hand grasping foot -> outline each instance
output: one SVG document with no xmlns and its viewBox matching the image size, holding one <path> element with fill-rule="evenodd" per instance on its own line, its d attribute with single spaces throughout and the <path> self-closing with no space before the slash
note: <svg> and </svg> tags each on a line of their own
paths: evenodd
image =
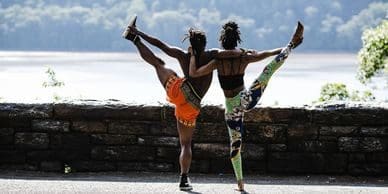
<svg viewBox="0 0 388 194">
<path fill-rule="evenodd" d="M 139 39 L 136 33 L 137 32 L 136 28 L 136 24 L 137 16 L 135 15 L 131 20 L 128 25 L 125 31 L 123 32 L 122 37 L 128 40 L 135 42 Z"/>
</svg>

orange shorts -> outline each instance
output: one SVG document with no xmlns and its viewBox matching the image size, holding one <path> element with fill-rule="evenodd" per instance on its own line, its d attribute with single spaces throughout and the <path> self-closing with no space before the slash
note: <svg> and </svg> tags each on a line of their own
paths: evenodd
<svg viewBox="0 0 388 194">
<path fill-rule="evenodd" d="M 178 121 L 188 127 L 194 127 L 195 125 L 196 119 L 200 112 L 199 108 L 195 107 L 190 103 L 188 102 L 184 93 L 183 92 L 181 87 L 185 79 L 184 78 L 180 78 L 174 75 L 168 79 L 168 80 L 166 84 L 167 100 L 173 104 L 175 105 L 175 115 Z"/>
</svg>

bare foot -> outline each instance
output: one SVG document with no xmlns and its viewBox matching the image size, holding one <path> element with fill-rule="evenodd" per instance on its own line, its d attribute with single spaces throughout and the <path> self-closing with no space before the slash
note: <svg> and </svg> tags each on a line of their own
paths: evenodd
<svg viewBox="0 0 388 194">
<path fill-rule="evenodd" d="M 303 41 L 303 39 L 304 27 L 300 21 L 298 21 L 297 27 L 290 42 L 292 45 L 292 47 L 293 49 L 300 45 Z"/>
<path fill-rule="evenodd" d="M 239 180 L 238 183 L 238 190 L 242 192 L 246 191 L 244 189 L 244 184 L 242 180 Z"/>
</svg>

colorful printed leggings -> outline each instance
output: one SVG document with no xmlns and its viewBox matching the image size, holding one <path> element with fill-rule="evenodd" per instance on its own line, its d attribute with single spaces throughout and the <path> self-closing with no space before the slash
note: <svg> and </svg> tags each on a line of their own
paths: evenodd
<svg viewBox="0 0 388 194">
<path fill-rule="evenodd" d="M 282 49 L 281 53 L 276 56 L 264 69 L 257 79 L 256 79 L 248 90 L 242 90 L 239 94 L 232 98 L 226 98 L 225 116 L 226 124 L 228 129 L 230 140 L 230 145 L 231 149 L 230 156 L 233 167 L 237 180 L 242 180 L 243 177 L 242 174 L 241 147 L 242 143 L 243 121 L 244 112 L 248 111 L 256 105 L 260 99 L 271 77 L 276 70 L 283 64 L 285 60 L 288 56 L 291 50 L 291 45 L 289 45 Z"/>
</svg>

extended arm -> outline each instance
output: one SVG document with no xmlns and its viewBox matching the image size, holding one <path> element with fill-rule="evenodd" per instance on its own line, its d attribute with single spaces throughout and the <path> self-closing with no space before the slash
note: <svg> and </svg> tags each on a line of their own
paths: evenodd
<svg viewBox="0 0 388 194">
<path fill-rule="evenodd" d="M 155 37 L 149 35 L 136 29 L 136 33 L 142 38 L 146 41 L 162 50 L 164 52 L 171 57 L 175 58 L 179 60 L 184 60 L 186 55 L 185 51 L 178 47 L 174 47 L 167 44 Z"/>
<path fill-rule="evenodd" d="M 213 49 L 211 50 L 214 54 L 213 56 L 217 59 L 221 59 L 232 58 L 241 57 L 244 53 L 244 51 L 240 49 L 228 50 Z"/>
<path fill-rule="evenodd" d="M 283 48 L 277 48 L 277 49 L 261 51 L 259 52 L 252 51 L 249 53 L 243 56 L 242 58 L 245 62 L 250 63 L 256 62 L 264 59 L 268 57 L 276 55 L 280 53 L 282 49 Z"/>
<path fill-rule="evenodd" d="M 197 69 L 196 65 L 196 61 L 195 56 L 192 52 L 191 48 L 189 48 L 189 52 L 191 53 L 190 62 L 189 75 L 192 77 L 198 77 L 209 74 L 210 73 L 216 68 L 216 60 L 214 60 L 214 59 L 205 65 Z"/>
</svg>

